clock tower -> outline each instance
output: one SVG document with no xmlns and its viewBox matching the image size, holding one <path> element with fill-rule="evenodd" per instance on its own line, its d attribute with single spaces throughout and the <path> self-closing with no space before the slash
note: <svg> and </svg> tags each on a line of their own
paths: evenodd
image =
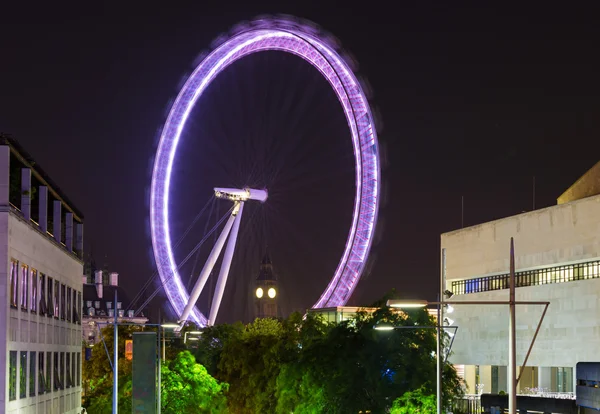
<svg viewBox="0 0 600 414">
<path fill-rule="evenodd" d="M 277 279 L 275 275 L 270 257 L 267 250 L 261 262 L 259 273 L 254 283 L 254 290 L 252 294 L 254 298 L 255 308 L 255 317 L 260 318 L 277 318 L 279 315 L 278 306 L 279 292 Z"/>
</svg>

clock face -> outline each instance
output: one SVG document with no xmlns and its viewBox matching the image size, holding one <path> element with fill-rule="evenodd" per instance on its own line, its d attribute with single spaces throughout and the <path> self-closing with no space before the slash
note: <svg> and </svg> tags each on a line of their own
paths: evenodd
<svg viewBox="0 0 600 414">
<path fill-rule="evenodd" d="M 260 287 L 257 288 L 255 293 L 257 298 L 262 298 L 264 294 L 263 289 Z"/>
<path fill-rule="evenodd" d="M 275 288 L 269 288 L 268 290 L 268 294 L 269 298 L 273 299 L 274 298 L 275 298 L 277 292 L 276 292 Z"/>
</svg>

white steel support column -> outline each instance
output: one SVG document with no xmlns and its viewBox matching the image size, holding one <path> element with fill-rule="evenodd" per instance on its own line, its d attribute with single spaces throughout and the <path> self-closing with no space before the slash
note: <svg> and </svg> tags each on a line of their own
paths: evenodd
<svg viewBox="0 0 600 414">
<path fill-rule="evenodd" d="M 211 326 L 215 323 L 226 284 L 234 252 L 242 216 L 244 204 L 243 201 L 239 203 L 239 210 L 236 216 L 228 243 L 225 251 L 223 260 L 219 274 L 208 321 L 207 325 Z"/>
<path fill-rule="evenodd" d="M 210 254 L 190 295 L 189 300 L 180 318 L 179 322 L 183 322 L 187 320 L 201 293 L 222 249 L 226 239 L 233 225 L 240 207 L 240 202 L 236 201 L 233 210 L 226 224 Z"/>
</svg>

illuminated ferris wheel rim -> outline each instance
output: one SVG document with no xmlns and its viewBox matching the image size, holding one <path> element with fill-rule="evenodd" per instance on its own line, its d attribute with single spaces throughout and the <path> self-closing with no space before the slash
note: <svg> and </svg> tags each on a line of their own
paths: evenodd
<svg viewBox="0 0 600 414">
<path fill-rule="evenodd" d="M 151 234 L 154 254 L 159 274 L 166 293 L 176 313 L 181 314 L 189 299 L 189 295 L 183 284 L 174 258 L 169 231 L 169 191 L 172 169 L 178 143 L 188 117 L 198 99 L 218 74 L 231 64 L 245 56 L 262 51 L 280 51 L 290 53 L 300 57 L 318 70 L 329 82 L 342 105 L 351 134 L 355 160 L 356 191 L 352 222 L 344 252 L 333 276 L 314 308 L 341 306 L 345 305 L 355 288 L 365 267 L 373 239 L 379 204 L 380 165 L 377 135 L 368 100 L 363 89 L 350 67 L 336 51 L 336 47 L 321 39 L 312 27 L 281 19 L 262 19 L 238 30 L 236 34 L 224 41 L 201 61 L 185 83 L 171 108 L 161 134 L 154 164 L 151 187 L 150 208 Z M 204 327 L 208 320 L 195 306 L 190 315 L 194 322 Z"/>
</svg>

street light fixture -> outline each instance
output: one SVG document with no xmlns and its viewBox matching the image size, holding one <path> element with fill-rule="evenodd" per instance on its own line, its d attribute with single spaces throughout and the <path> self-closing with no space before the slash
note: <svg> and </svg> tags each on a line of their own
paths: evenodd
<svg viewBox="0 0 600 414">
<path fill-rule="evenodd" d="M 437 414 L 442 414 L 442 363 L 441 352 L 442 348 L 441 331 L 441 303 L 437 302 L 436 333 L 436 402 Z M 387 300 L 387 306 L 395 308 L 423 308 L 430 304 L 427 300 L 413 300 L 409 301 L 403 300 Z"/>
<path fill-rule="evenodd" d="M 202 333 L 202 331 L 186 331 L 184 334 L 184 344 L 187 342 L 188 338 L 188 334 L 191 335 L 201 335 Z M 189 340 L 199 340 L 199 338 L 190 336 Z"/>
<path fill-rule="evenodd" d="M 388 300 L 387 302 L 387 306 L 395 308 L 409 309 L 410 308 L 422 308 L 427 306 L 428 302 L 425 300 Z"/>
</svg>

